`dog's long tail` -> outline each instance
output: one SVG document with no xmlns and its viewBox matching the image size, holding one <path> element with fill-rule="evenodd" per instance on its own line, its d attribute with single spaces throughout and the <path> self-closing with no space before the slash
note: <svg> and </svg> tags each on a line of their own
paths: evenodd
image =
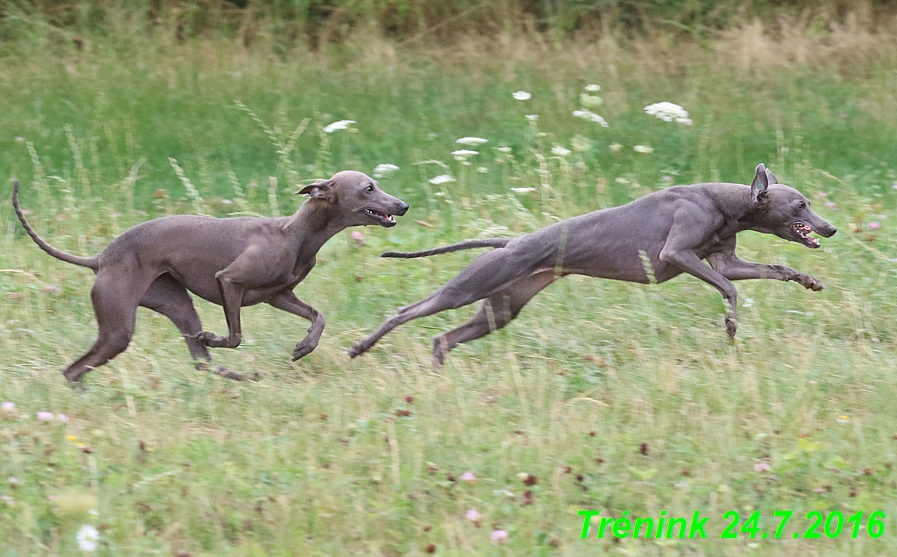
<svg viewBox="0 0 897 557">
<path fill-rule="evenodd" d="M 50 245 L 37 234 L 27 221 L 19 205 L 18 201 L 19 183 L 15 180 L 12 201 L 15 212 L 24 229 L 32 239 L 43 251 L 56 258 L 65 262 L 95 270 L 98 270 L 98 257 L 84 257 L 78 256 L 64 252 Z"/>
<path fill-rule="evenodd" d="M 417 258 L 463 250 L 488 247 L 495 248 L 500 248 L 506 246 L 513 238 L 492 238 L 490 239 L 481 239 L 469 240 L 447 246 L 414 252 L 395 252 L 391 251 L 380 254 L 382 258 Z"/>
</svg>

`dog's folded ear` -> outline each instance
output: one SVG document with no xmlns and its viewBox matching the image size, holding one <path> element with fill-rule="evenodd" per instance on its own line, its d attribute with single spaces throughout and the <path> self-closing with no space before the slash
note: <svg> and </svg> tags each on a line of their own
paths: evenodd
<svg viewBox="0 0 897 557">
<path fill-rule="evenodd" d="M 768 171 L 763 163 L 760 163 L 756 168 L 756 173 L 751 185 L 751 199 L 753 203 L 758 203 L 763 201 L 766 199 L 767 189 L 770 182 L 770 177 L 772 177 L 772 183 L 776 183 L 775 178 L 770 171 Z"/>
<path fill-rule="evenodd" d="M 329 179 L 321 179 L 323 180 L 318 180 L 304 187 L 295 193 L 297 195 L 302 194 L 306 194 L 313 198 L 320 199 L 328 198 L 330 194 L 330 189 L 333 185 L 333 181 Z"/>
</svg>

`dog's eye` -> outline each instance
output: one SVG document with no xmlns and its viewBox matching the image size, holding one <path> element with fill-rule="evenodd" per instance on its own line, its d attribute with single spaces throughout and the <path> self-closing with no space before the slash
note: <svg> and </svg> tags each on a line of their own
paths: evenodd
<svg viewBox="0 0 897 557">
<path fill-rule="evenodd" d="M 806 208 L 806 206 L 805 202 L 802 201 L 798 203 L 797 208 L 801 210 L 802 210 Z"/>
<path fill-rule="evenodd" d="M 374 191 L 373 185 L 368 185 L 365 189 L 366 192 L 371 193 Z"/>
</svg>

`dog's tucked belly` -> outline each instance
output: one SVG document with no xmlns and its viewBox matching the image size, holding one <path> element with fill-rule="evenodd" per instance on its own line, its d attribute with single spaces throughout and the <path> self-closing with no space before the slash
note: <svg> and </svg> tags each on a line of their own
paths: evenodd
<svg viewBox="0 0 897 557">
<path fill-rule="evenodd" d="M 213 276 L 206 280 L 190 280 L 186 281 L 173 270 L 169 273 L 189 291 L 203 299 L 218 305 L 222 304 L 217 282 Z M 292 290 L 301 281 L 297 280 L 279 284 L 270 287 L 254 289 L 249 289 L 244 292 L 242 299 L 241 306 L 249 306 L 265 302 L 270 298 L 275 295 L 288 290 Z"/>
</svg>

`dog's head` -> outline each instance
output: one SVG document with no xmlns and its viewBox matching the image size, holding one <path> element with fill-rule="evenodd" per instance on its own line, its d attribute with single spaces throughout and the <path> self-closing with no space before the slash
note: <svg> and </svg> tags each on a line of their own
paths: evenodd
<svg viewBox="0 0 897 557">
<path fill-rule="evenodd" d="M 326 202 L 338 208 L 346 226 L 379 225 L 385 227 L 391 227 L 397 225 L 393 215 L 403 216 L 409 208 L 407 203 L 384 192 L 376 181 L 363 173 L 355 171 L 340 171 L 327 180 L 319 180 L 301 189 L 297 194 L 308 194 L 311 198 Z"/>
<path fill-rule="evenodd" d="M 756 221 L 752 229 L 762 232 L 776 235 L 784 239 L 800 243 L 810 248 L 820 248 L 820 239 L 810 236 L 811 231 L 825 238 L 835 235 L 837 228 L 810 210 L 810 201 L 796 189 L 779 183 L 771 171 L 761 163 L 756 167 L 756 173 L 751 185 L 751 201 L 756 209 Z"/>
</svg>

